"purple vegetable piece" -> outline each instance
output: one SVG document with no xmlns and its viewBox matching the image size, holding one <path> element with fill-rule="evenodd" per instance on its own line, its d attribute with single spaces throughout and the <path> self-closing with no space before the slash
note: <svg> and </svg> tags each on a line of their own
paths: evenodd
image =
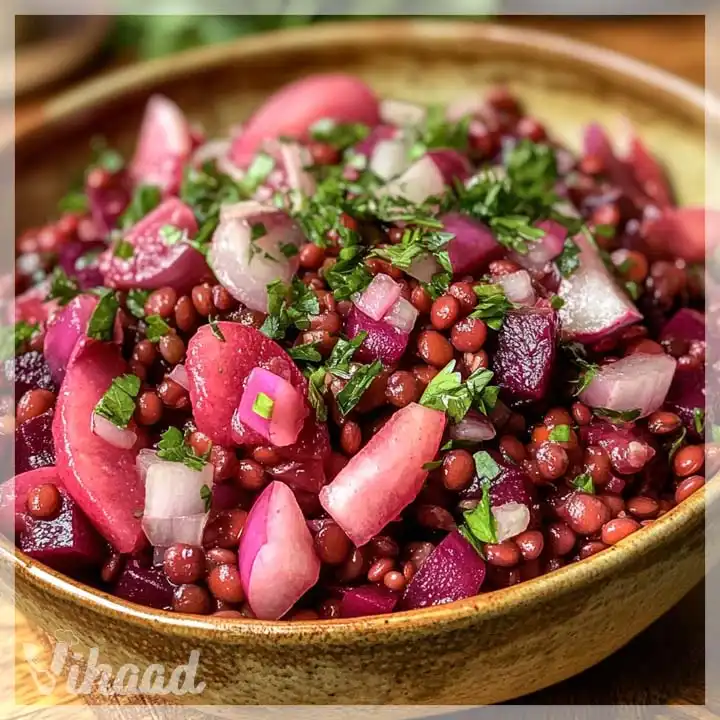
<svg viewBox="0 0 720 720">
<path fill-rule="evenodd" d="M 104 556 L 105 543 L 95 530 L 88 519 L 64 489 L 59 489 L 63 499 L 61 510 L 57 517 L 51 520 L 37 520 L 28 514 L 24 518 L 25 529 L 20 533 L 18 546 L 22 552 L 54 569 L 71 574 L 82 569 L 99 566 Z"/>
<path fill-rule="evenodd" d="M 4 366 L 5 379 L 10 383 L 15 383 L 15 391 L 18 398 L 29 390 L 40 388 L 55 391 L 56 387 L 51 374 L 50 369 L 42 353 L 35 351 L 31 351 L 5 361 Z"/>
<path fill-rule="evenodd" d="M 590 424 L 581 429 L 581 440 L 587 445 L 598 445 L 604 449 L 610 458 L 611 464 L 615 471 L 621 475 L 633 474 L 645 466 L 655 455 L 657 450 L 652 436 L 642 428 L 634 425 L 615 425 L 604 420 L 594 419 Z"/>
<path fill-rule="evenodd" d="M 476 595 L 480 589 L 485 578 L 486 570 L 484 561 L 471 545 L 456 530 L 447 535 L 427 559 L 407 587 L 400 603 L 400 609 L 407 610 L 444 604 Z"/>
<path fill-rule="evenodd" d="M 353 149 L 354 153 L 359 155 L 363 155 L 367 157 L 371 156 L 375 148 L 380 141 L 392 139 L 398 134 L 398 129 L 391 125 L 383 125 L 382 124 L 374 127 L 365 139 L 356 144 Z"/>
<path fill-rule="evenodd" d="M 664 408 L 678 415 L 682 420 L 687 429 L 696 437 L 700 434 L 695 426 L 696 410 L 706 411 L 706 381 L 704 368 L 688 368 L 678 367 L 673 377 L 673 381 L 665 401 Z"/>
<path fill-rule="evenodd" d="M 366 585 L 361 587 L 341 588 L 340 614 L 341 618 L 350 618 L 392 613 L 400 598 L 400 594 L 383 586 L 373 585 Z"/>
<path fill-rule="evenodd" d="M 125 210 L 131 199 L 132 183 L 126 171 L 122 170 L 114 173 L 104 173 L 100 175 L 92 172 L 88 174 L 88 181 L 85 186 L 85 192 L 88 199 L 92 217 L 101 233 L 106 234 L 116 227 L 118 218 Z"/>
<path fill-rule="evenodd" d="M 559 328 L 555 311 L 549 308 L 538 307 L 518 309 L 508 312 L 498 337 L 498 348 L 494 360 L 495 379 L 509 402 L 516 405 L 542 400 L 549 391 L 555 362 Z"/>
<path fill-rule="evenodd" d="M 382 321 L 375 321 L 360 311 L 353 305 L 347 317 L 345 329 L 347 336 L 352 339 L 363 330 L 369 334 L 354 356 L 359 362 L 371 362 L 378 359 L 387 366 L 398 362 L 404 353 L 408 343 L 408 335 L 399 331 L 390 325 Z"/>
<path fill-rule="evenodd" d="M 20 473 L 43 467 L 54 466 L 56 461 L 52 431 L 53 409 L 24 422 L 18 427 L 15 438 L 15 472 Z"/>
<path fill-rule="evenodd" d="M 231 482 L 213 483 L 211 499 L 211 510 L 218 511 L 232 509 L 239 507 L 244 497 L 243 491 Z"/>
<path fill-rule="evenodd" d="M 441 173 L 446 184 L 453 185 L 455 180 L 464 181 L 469 177 L 472 171 L 471 165 L 466 157 L 455 150 L 449 149 L 428 150 L 427 154 L 433 161 Z"/>
<path fill-rule="evenodd" d="M 107 248 L 106 244 L 101 241 L 92 241 L 88 242 L 78 241 L 71 241 L 61 247 L 59 255 L 59 264 L 67 275 L 75 277 L 81 290 L 85 290 L 103 285 L 103 276 L 99 266 L 99 254 Z"/>
<path fill-rule="evenodd" d="M 500 258 L 505 254 L 505 250 L 497 241 L 489 228 L 481 222 L 459 213 L 448 213 L 440 217 L 444 227 L 444 231 L 455 235 L 448 243 L 447 248 L 452 268 L 455 274 L 477 273 L 485 270 L 489 263 Z"/>
<path fill-rule="evenodd" d="M 116 582 L 113 589 L 113 593 L 122 599 L 142 605 L 158 609 L 168 609 L 172 606 L 173 586 L 167 579 L 162 569 L 143 567 L 135 560 L 131 560 L 126 565 Z"/>
<path fill-rule="evenodd" d="M 673 316 L 663 327 L 660 334 L 660 341 L 677 340 L 681 340 L 690 343 L 693 341 L 704 341 L 706 338 L 706 329 L 705 314 L 696 310 L 689 308 L 680 308 Z"/>
<path fill-rule="evenodd" d="M 526 504 L 530 509 L 535 499 L 535 487 L 528 475 L 518 466 L 507 460 L 497 451 L 491 450 L 488 452 L 500 469 L 498 476 L 491 481 L 491 502 L 492 506 L 498 506 L 511 502 Z M 480 499 L 482 495 L 482 483 L 476 475 L 470 485 L 462 493 L 463 499 Z"/>
</svg>

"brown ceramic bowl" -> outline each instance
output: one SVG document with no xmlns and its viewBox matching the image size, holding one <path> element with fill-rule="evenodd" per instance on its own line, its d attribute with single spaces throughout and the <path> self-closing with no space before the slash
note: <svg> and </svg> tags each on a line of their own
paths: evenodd
<svg viewBox="0 0 720 720">
<path fill-rule="evenodd" d="M 78 584 L 7 548 L 0 550 L 1 564 L 15 568 L 18 607 L 38 625 L 52 632 L 60 628 L 73 630 L 86 647 L 98 646 L 105 662 L 173 665 L 186 662 L 191 649 L 199 649 L 204 703 L 493 703 L 517 697 L 567 678 L 609 656 L 663 614 L 702 578 L 704 567 L 704 502 L 718 491 L 713 483 L 647 528 L 594 557 L 513 588 L 426 610 L 348 621 L 286 623 L 192 617 L 148 610 Z M 507 82 L 553 130 L 577 142 L 580 125 L 592 119 L 607 121 L 621 112 L 636 122 L 653 148 L 668 162 L 684 201 L 703 202 L 704 118 L 702 91 L 680 80 L 626 58 L 558 37 L 492 25 L 404 20 L 323 26 L 262 36 L 140 65 L 95 81 L 48 103 L 17 135 L 17 213 L 19 230 L 51 214 L 56 200 L 88 160 L 88 138 L 100 132 L 122 148 L 131 148 L 145 100 L 152 91 L 166 92 L 212 131 L 221 131 L 245 117 L 269 92 L 291 79 L 316 71 L 343 70 L 366 78 L 380 93 L 414 100 L 442 102 L 496 82 Z"/>
</svg>

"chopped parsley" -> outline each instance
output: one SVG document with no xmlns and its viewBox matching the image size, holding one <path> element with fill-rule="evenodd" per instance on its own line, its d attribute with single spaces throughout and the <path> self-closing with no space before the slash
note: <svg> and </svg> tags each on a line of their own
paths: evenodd
<svg viewBox="0 0 720 720">
<path fill-rule="evenodd" d="M 377 360 L 369 365 L 361 365 L 350 378 L 344 387 L 336 396 L 336 400 L 338 408 L 343 416 L 347 415 L 357 404 L 374 379 L 379 375 L 383 368 L 382 363 Z"/>
<path fill-rule="evenodd" d="M 310 129 L 310 134 L 313 140 L 326 143 L 338 150 L 342 151 L 351 146 L 356 144 L 367 137 L 370 131 L 369 127 L 361 123 L 339 123 L 329 118 L 324 118 L 314 123 Z"/>
<path fill-rule="evenodd" d="M 116 173 L 123 169 L 125 165 L 124 159 L 118 151 L 108 146 L 106 139 L 97 135 L 91 141 L 91 146 L 93 157 L 90 168 L 99 167 L 112 173 Z"/>
<path fill-rule="evenodd" d="M 19 321 L 13 325 L 9 325 L 0 327 L 0 360 L 5 360 L 20 352 L 25 345 L 39 328 L 39 324 L 31 324 L 25 321 Z"/>
<path fill-rule="evenodd" d="M 284 339 L 287 330 L 293 325 L 300 330 L 306 330 L 310 325 L 309 317 L 319 314 L 320 310 L 318 298 L 311 288 L 295 276 L 289 286 L 279 280 L 267 285 L 268 297 L 268 315 L 260 330 L 271 339 Z"/>
<path fill-rule="evenodd" d="M 624 284 L 625 290 L 632 300 L 637 300 L 640 296 L 642 292 L 642 288 L 641 285 L 634 281 L 626 281 Z"/>
<path fill-rule="evenodd" d="M 206 458 L 198 456 L 192 447 L 186 443 L 182 432 L 177 427 L 170 427 L 162 435 L 157 447 L 157 456 L 161 459 L 173 462 L 181 462 L 191 469 L 198 471 L 202 470 L 206 463 Z"/>
<path fill-rule="evenodd" d="M 161 338 L 169 333 L 171 329 L 167 322 L 158 314 L 148 315 L 145 319 L 146 325 L 146 338 L 152 342 L 158 342 Z"/>
<path fill-rule="evenodd" d="M 481 500 L 474 509 L 463 514 L 464 520 L 462 531 L 466 538 L 470 535 L 472 539 L 471 542 L 477 549 L 477 543 L 497 543 L 498 541 L 495 518 L 492 512 L 490 501 L 490 481 L 483 477 L 482 484 L 483 491 Z"/>
<path fill-rule="evenodd" d="M 570 434 L 571 430 L 570 426 L 566 425 L 556 425 L 550 430 L 549 435 L 549 440 L 553 442 L 561 443 L 570 441 Z"/>
<path fill-rule="evenodd" d="M 115 318 L 119 307 L 119 303 L 114 293 L 110 290 L 105 289 L 100 292 L 98 302 L 88 322 L 87 335 L 92 338 L 103 341 L 109 341 L 113 339 L 114 324 Z"/>
<path fill-rule="evenodd" d="M 209 316 L 208 320 L 211 330 L 213 334 L 219 341 L 224 342 L 226 341 L 224 335 L 221 330 L 219 326 L 217 317 Z"/>
<path fill-rule="evenodd" d="M 550 304 L 553 310 L 560 310 L 565 304 L 565 300 L 561 296 L 557 295 L 553 295 L 550 299 Z"/>
<path fill-rule="evenodd" d="M 671 442 L 667 448 L 668 458 L 669 461 L 672 461 L 673 457 L 682 446 L 687 434 L 687 431 L 685 427 L 682 427 L 676 438 Z"/>
<path fill-rule="evenodd" d="M 299 251 L 298 247 L 292 243 L 284 243 L 279 246 L 280 251 L 285 258 L 291 258 L 298 255 Z"/>
<path fill-rule="evenodd" d="M 593 481 L 591 475 L 587 473 L 576 475 L 572 482 L 573 486 L 580 491 L 590 494 L 595 494 L 595 490 Z"/>
<path fill-rule="evenodd" d="M 325 370 L 321 368 L 320 370 L 314 372 L 309 375 L 308 390 L 308 400 L 315 411 L 316 417 L 319 422 L 325 422 L 328 416 L 327 409 L 323 395 L 325 375 L 326 376 Z"/>
<path fill-rule="evenodd" d="M 437 469 L 441 467 L 443 463 L 442 460 L 436 460 L 434 461 L 427 462 L 423 464 L 422 469 L 429 472 Z"/>
<path fill-rule="evenodd" d="M 705 425 L 705 410 L 702 408 L 694 408 L 693 413 L 693 419 L 695 431 L 700 435 L 704 435 Z"/>
<path fill-rule="evenodd" d="M 275 162 L 271 156 L 264 152 L 260 152 L 255 155 L 243 178 L 240 186 L 242 190 L 248 197 L 254 193 L 257 189 L 267 178 L 274 168 Z"/>
<path fill-rule="evenodd" d="M 440 105 L 429 107 L 423 122 L 417 130 L 417 137 L 410 150 L 410 159 L 417 159 L 423 156 L 428 150 L 443 148 L 464 151 L 468 148 L 469 127 L 472 117 L 469 115 L 457 121 L 449 121 L 446 117 L 446 109 Z"/>
<path fill-rule="evenodd" d="M 188 238 L 187 231 L 173 225 L 167 224 L 161 227 L 160 234 L 165 244 L 171 246 L 184 241 L 187 242 Z"/>
<path fill-rule="evenodd" d="M 115 245 L 113 252 L 113 256 L 126 260 L 131 258 L 134 253 L 134 246 L 129 242 L 125 240 L 121 239 Z"/>
<path fill-rule="evenodd" d="M 204 502 L 204 506 L 205 512 L 209 512 L 211 507 L 212 499 L 212 492 L 210 488 L 206 483 L 200 488 L 200 499 Z"/>
<path fill-rule="evenodd" d="M 131 227 L 157 207 L 160 203 L 161 199 L 161 191 L 159 187 L 152 185 L 139 185 L 135 189 L 129 205 L 119 219 L 119 226 L 123 229 L 127 229 Z"/>
<path fill-rule="evenodd" d="M 319 344 L 318 342 L 312 342 L 294 346 L 288 349 L 288 353 L 294 360 L 312 363 L 318 363 L 322 361 L 322 356 L 318 350 Z"/>
<path fill-rule="evenodd" d="M 58 210 L 62 213 L 85 213 L 89 211 L 89 204 L 88 199 L 84 191 L 78 189 L 69 191 L 58 203 Z"/>
<path fill-rule="evenodd" d="M 364 249 L 359 246 L 351 246 L 342 248 L 334 265 L 324 273 L 324 279 L 332 290 L 336 300 L 342 300 L 349 299 L 353 294 L 363 291 L 370 283 L 373 277 L 364 262 Z"/>
<path fill-rule="evenodd" d="M 57 300 L 60 306 L 66 305 L 81 292 L 79 287 L 75 279 L 69 277 L 59 265 L 54 268 L 50 278 L 50 288 L 46 300 Z"/>
<path fill-rule="evenodd" d="M 273 399 L 263 392 L 259 392 L 256 397 L 253 403 L 252 409 L 254 413 L 263 418 L 268 420 L 271 419 L 273 413 L 274 403 Z"/>
<path fill-rule="evenodd" d="M 580 253 L 580 249 L 574 241 L 569 236 L 565 240 L 562 252 L 555 260 L 558 269 L 562 276 L 568 278 L 579 267 L 580 261 L 579 257 Z"/>
<path fill-rule="evenodd" d="M 144 307 L 151 291 L 138 289 L 133 289 L 128 292 L 126 302 L 126 306 L 133 316 L 139 319 L 145 318 L 145 312 Z"/>
<path fill-rule="evenodd" d="M 373 250 L 371 256 L 380 257 L 390 262 L 393 266 L 403 270 L 409 270 L 413 261 L 427 254 L 433 255 L 444 272 L 452 275 L 452 268 L 447 248 L 448 242 L 455 236 L 451 233 L 445 232 L 438 228 L 423 225 L 405 229 L 401 243 Z"/>
<path fill-rule="evenodd" d="M 251 242 L 255 242 L 267 234 L 267 230 L 265 225 L 261 222 L 256 222 L 251 225 Z"/>
<path fill-rule="evenodd" d="M 478 451 L 473 456 L 476 472 L 479 478 L 488 480 L 489 481 L 494 480 L 500 473 L 500 467 L 490 454 L 486 451 Z"/>
<path fill-rule="evenodd" d="M 641 412 L 639 409 L 635 409 L 623 411 L 617 411 L 606 408 L 592 408 L 595 415 L 608 419 L 611 423 L 624 423 L 631 422 L 640 417 Z"/>
<path fill-rule="evenodd" d="M 337 377 L 348 380 L 351 376 L 350 367 L 350 363 L 355 352 L 362 344 L 367 336 L 367 332 L 361 331 L 351 341 L 340 337 L 334 347 L 326 365 L 326 370 Z"/>
<path fill-rule="evenodd" d="M 494 330 L 499 330 L 502 326 L 506 314 L 513 307 L 507 298 L 504 290 L 502 286 L 498 284 L 487 283 L 473 286 L 475 293 L 478 298 L 478 303 L 475 309 L 469 317 L 483 319 L 487 325 Z"/>
<path fill-rule="evenodd" d="M 135 411 L 135 401 L 141 386 L 141 379 L 131 374 L 126 374 L 114 379 L 108 389 L 95 407 L 94 412 L 108 420 L 118 427 L 123 428 L 127 427 Z"/>
</svg>

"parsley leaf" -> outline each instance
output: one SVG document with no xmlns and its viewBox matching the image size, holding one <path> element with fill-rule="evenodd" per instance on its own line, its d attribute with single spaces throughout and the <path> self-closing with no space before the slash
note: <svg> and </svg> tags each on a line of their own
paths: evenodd
<svg viewBox="0 0 720 720">
<path fill-rule="evenodd" d="M 354 294 L 363 291 L 370 283 L 373 277 L 364 262 L 364 253 L 362 248 L 358 246 L 351 246 L 342 248 L 334 265 L 324 273 L 324 279 L 332 290 L 337 301 L 348 299 Z"/>
<path fill-rule="evenodd" d="M 574 241 L 569 236 L 565 240 L 562 252 L 555 260 L 558 269 L 562 276 L 567 278 L 579 267 L 580 263 L 579 257 L 580 253 L 580 249 Z"/>
<path fill-rule="evenodd" d="M 514 307 L 508 300 L 502 285 L 489 283 L 474 286 L 475 293 L 478 298 L 478 303 L 475 309 L 469 317 L 483 319 L 488 326 L 495 330 L 499 330 L 502 326 L 506 313 Z"/>
<path fill-rule="evenodd" d="M 205 512 L 209 512 L 211 507 L 212 499 L 212 491 L 208 485 L 204 484 L 200 490 L 200 495 L 201 499 L 204 503 Z"/>
<path fill-rule="evenodd" d="M 284 243 L 279 246 L 280 252 L 287 258 L 291 258 L 299 254 L 299 249 L 295 244 L 291 243 Z"/>
<path fill-rule="evenodd" d="M 327 371 L 339 378 L 348 379 L 351 377 L 350 368 L 350 363 L 353 356 L 356 351 L 362 344 L 367 336 L 367 332 L 361 331 L 352 340 L 347 340 L 340 338 L 334 347 L 326 365 Z"/>
<path fill-rule="evenodd" d="M 443 463 L 442 459 L 433 461 L 427 462 L 422 465 L 422 469 L 429 472 L 437 469 L 441 467 Z"/>
<path fill-rule="evenodd" d="M 567 425 L 557 425 L 550 429 L 549 436 L 549 440 L 553 442 L 561 443 L 565 442 L 569 442 L 570 438 L 570 434 L 571 428 Z"/>
<path fill-rule="evenodd" d="M 626 291 L 633 301 L 637 300 L 640 296 L 642 292 L 642 286 L 634 281 L 625 281 L 624 286 Z"/>
<path fill-rule="evenodd" d="M 635 409 L 623 411 L 617 411 L 606 408 L 596 408 L 593 408 L 594 415 L 608 419 L 613 424 L 631 422 L 635 420 L 640 416 L 641 412 L 639 409 Z"/>
<path fill-rule="evenodd" d="M 119 219 L 119 226 L 123 229 L 127 229 L 134 225 L 158 206 L 161 200 L 161 191 L 159 187 L 152 185 L 139 185 L 135 189 L 129 205 Z"/>
<path fill-rule="evenodd" d="M 553 295 L 550 299 L 550 304 L 553 310 L 557 310 L 561 309 L 565 304 L 565 300 L 561 296 L 557 295 Z"/>
<path fill-rule="evenodd" d="M 126 374 L 114 379 L 109 387 L 95 407 L 94 412 L 108 420 L 120 428 L 126 428 L 135 411 L 135 399 L 139 392 L 141 384 L 140 378 L 131 374 Z"/>
<path fill-rule="evenodd" d="M 326 374 L 325 370 L 321 368 L 319 370 L 309 374 L 308 391 L 308 400 L 315 411 L 316 417 L 319 422 L 326 422 L 328 417 L 327 408 L 323 396 L 324 382 Z"/>
<path fill-rule="evenodd" d="M 177 427 L 170 427 L 163 434 L 158 444 L 157 456 L 161 459 L 174 462 L 181 462 L 191 469 L 198 471 L 202 470 L 206 463 L 204 458 L 199 457 L 191 446 L 185 443 L 185 439 L 182 432 Z"/>
<path fill-rule="evenodd" d="M 91 338 L 103 341 L 110 341 L 113 337 L 114 323 L 117 312 L 119 308 L 119 303 L 114 293 L 109 290 L 103 290 L 100 295 L 99 300 L 88 322 L 87 333 Z"/>
<path fill-rule="evenodd" d="M 126 306 L 133 316 L 140 319 L 145 318 L 145 312 L 144 307 L 151 291 L 138 289 L 133 289 L 128 292 L 126 302 Z"/>
<path fill-rule="evenodd" d="M 705 410 L 702 408 L 694 408 L 693 413 L 694 428 L 699 435 L 703 435 L 705 428 Z"/>
<path fill-rule="evenodd" d="M 590 494 L 595 494 L 595 490 L 593 482 L 591 475 L 587 473 L 582 474 L 578 475 L 573 479 L 572 483 L 574 487 L 583 492 Z"/>
<path fill-rule="evenodd" d="M 0 360 L 5 360 L 20 352 L 25 345 L 39 328 L 39 324 L 31 324 L 24 321 L 19 321 L 13 325 L 8 325 L 0 327 Z"/>
<path fill-rule="evenodd" d="M 320 310 L 318 298 L 310 287 L 304 284 L 299 278 L 295 277 L 289 286 L 279 280 L 268 285 L 268 316 L 260 329 L 263 333 L 272 339 L 283 339 L 289 327 L 294 326 L 300 330 L 305 330 L 310 326 L 309 316 L 319 315 Z"/>
<path fill-rule="evenodd" d="M 359 367 L 336 397 L 338 408 L 343 416 L 347 415 L 357 404 L 374 379 L 379 375 L 383 368 L 382 363 L 377 360 L 369 365 L 363 365 Z"/>
<path fill-rule="evenodd" d="M 490 481 L 495 479 L 500 473 L 500 467 L 490 454 L 486 451 L 478 451 L 473 456 L 476 472 L 479 478 Z"/>
<path fill-rule="evenodd" d="M 50 278 L 50 288 L 46 300 L 56 299 L 59 305 L 63 306 L 67 304 L 81 292 L 75 279 L 68 276 L 58 264 L 54 269 Z"/>
<path fill-rule="evenodd" d="M 116 244 L 113 251 L 113 256 L 123 259 L 129 259 L 133 256 L 134 250 L 133 245 L 129 242 L 125 240 L 121 239 Z"/>
<path fill-rule="evenodd" d="M 249 197 L 262 184 L 272 171 L 275 165 L 274 159 L 268 153 L 260 152 L 255 155 L 242 180 L 241 188 Z"/>
<path fill-rule="evenodd" d="M 483 478 L 482 483 L 483 492 L 481 500 L 474 509 L 463 514 L 464 520 L 464 528 L 476 541 L 486 543 L 497 543 L 498 541 L 495 519 L 491 509 L 490 498 L 490 481 Z"/>
<path fill-rule="evenodd" d="M 671 442 L 667 448 L 668 460 L 671 461 L 684 442 L 687 434 L 687 431 L 685 427 L 682 427 L 676 438 Z"/>
<path fill-rule="evenodd" d="M 313 140 L 326 143 L 337 149 L 342 151 L 351 146 L 356 144 L 367 137 L 370 131 L 369 127 L 361 123 L 339 123 L 330 118 L 324 118 L 314 123 L 310 129 L 310 134 Z"/>
<path fill-rule="evenodd" d="M 162 237 L 165 244 L 171 246 L 187 240 L 188 238 L 187 231 L 173 225 L 167 224 L 160 228 L 160 234 Z"/>
<path fill-rule="evenodd" d="M 255 414 L 265 419 L 271 419 L 274 407 L 274 402 L 272 398 L 265 393 L 259 392 L 253 402 L 252 409 Z"/>
<path fill-rule="evenodd" d="M 447 248 L 448 242 L 453 238 L 455 234 L 445 232 L 433 227 L 421 226 L 406 229 L 400 243 L 373 250 L 371 255 L 383 258 L 399 269 L 408 270 L 414 261 L 429 254 L 433 255 L 442 269 L 447 273 L 452 274 L 452 269 Z"/>
<path fill-rule="evenodd" d="M 158 342 L 161 338 L 169 333 L 171 329 L 165 320 L 160 315 L 154 314 L 148 316 L 145 318 L 146 326 L 146 338 L 152 342 Z"/>
<path fill-rule="evenodd" d="M 447 120 L 445 107 L 437 105 L 427 108 L 425 120 L 418 129 L 418 136 L 411 148 L 410 153 L 411 159 L 417 159 L 426 153 L 428 149 L 439 148 L 448 148 L 463 151 L 468 149 L 469 125 L 472 119 L 470 115 L 464 117 L 457 121 Z"/>
<path fill-rule="evenodd" d="M 601 368 L 596 364 L 587 361 L 585 357 L 586 350 L 583 345 L 576 343 L 569 343 L 563 346 L 572 356 L 571 360 L 579 369 L 579 374 L 577 379 L 572 382 L 576 385 L 574 395 L 580 395 L 590 384 Z"/>
<path fill-rule="evenodd" d="M 318 342 L 312 342 L 294 346 L 288 349 L 288 353 L 294 360 L 314 363 L 322 361 L 322 356 L 318 350 L 319 344 Z"/>
<path fill-rule="evenodd" d="M 108 146 L 106 139 L 97 135 L 91 141 L 91 147 L 93 155 L 93 159 L 90 167 L 100 167 L 112 173 L 116 173 L 123 169 L 125 162 L 121 154 L 116 150 Z"/>
<path fill-rule="evenodd" d="M 81 190 L 72 190 L 65 195 L 58 203 L 58 210 L 62 213 L 85 213 L 89 211 L 89 203 L 86 194 Z"/>
</svg>

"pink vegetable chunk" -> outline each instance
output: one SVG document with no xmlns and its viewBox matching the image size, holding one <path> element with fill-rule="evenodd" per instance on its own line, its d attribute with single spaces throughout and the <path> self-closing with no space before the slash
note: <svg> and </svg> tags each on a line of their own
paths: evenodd
<svg viewBox="0 0 720 720">
<path fill-rule="evenodd" d="M 281 482 L 273 481 L 259 496 L 248 515 L 239 547 L 239 566 L 243 588 L 251 608 L 259 619 L 276 620 L 286 614 L 293 606 L 318 580 L 321 562 L 315 552 L 313 539 L 301 510 L 291 490 Z"/>
<path fill-rule="evenodd" d="M 445 184 L 452 186 L 456 180 L 463 182 L 470 176 L 472 169 L 468 160 L 465 156 L 454 150 L 450 149 L 441 149 L 437 150 L 430 150 L 427 154 L 433 161 L 442 175 L 444 180 Z"/>
<path fill-rule="evenodd" d="M 458 532 L 454 531 L 447 535 L 427 559 L 408 585 L 400 603 L 400 609 L 409 610 L 445 604 L 476 595 L 482 586 L 486 572 L 485 562 L 474 549 Z"/>
<path fill-rule="evenodd" d="M 696 310 L 689 308 L 680 308 L 662 328 L 660 335 L 660 341 L 681 340 L 690 343 L 694 341 L 704 341 L 706 338 L 706 321 L 705 314 Z"/>
<path fill-rule="evenodd" d="M 655 456 L 656 452 L 652 437 L 645 431 L 633 425 L 626 425 L 620 426 L 600 420 L 594 419 L 589 426 L 581 428 L 581 439 L 585 445 L 600 445 L 609 456 L 613 469 L 621 475 L 632 474 L 642 468 Z"/>
<path fill-rule="evenodd" d="M 677 362 L 670 355 L 634 353 L 598 369 L 585 390 L 580 394 L 580 399 L 590 407 L 603 408 L 618 412 L 639 410 L 639 417 L 645 417 L 662 406 L 672 382 Z"/>
<path fill-rule="evenodd" d="M 626 161 L 631 168 L 636 181 L 648 197 L 661 207 L 673 205 L 673 192 L 666 173 L 659 161 L 650 151 L 642 140 L 631 127 L 629 152 Z"/>
<path fill-rule="evenodd" d="M 691 368 L 677 367 L 671 385 L 665 400 L 664 409 L 676 413 L 683 421 L 689 432 L 695 437 L 701 436 L 703 425 L 697 418 L 700 411 L 704 412 L 707 404 L 705 368 Z"/>
<path fill-rule="evenodd" d="M 40 388 L 54 391 L 56 387 L 46 360 L 42 353 L 35 351 L 31 351 L 8 359 L 4 362 L 3 369 L 5 378 L 11 387 L 14 383 L 16 397 L 19 398 L 29 390 Z"/>
<path fill-rule="evenodd" d="M 461 214 L 452 212 L 440 217 L 444 227 L 444 231 L 454 235 L 447 247 L 453 272 L 457 274 L 474 274 L 484 271 L 491 261 L 501 258 L 505 253 L 504 248 L 497 242 L 490 229 L 484 223 Z"/>
<path fill-rule="evenodd" d="M 186 233 L 190 239 L 197 233 L 198 228 L 192 209 L 175 197 L 166 200 L 127 231 L 124 239 L 133 247 L 133 255 L 127 259 L 113 255 L 109 250 L 105 257 L 104 270 L 105 283 L 111 287 L 122 289 L 142 288 L 153 289 L 164 286 L 171 286 L 180 291 L 189 289 L 208 276 L 210 272 L 202 255 L 187 243 L 182 241 L 169 243 L 162 232 L 165 227 L 170 226 Z"/>
<path fill-rule="evenodd" d="M 230 150 L 230 161 L 241 167 L 247 166 L 264 141 L 282 136 L 301 140 L 307 139 L 311 126 L 321 119 L 329 118 L 339 123 L 362 123 L 374 127 L 379 121 L 379 102 L 372 90 L 358 78 L 338 73 L 313 75 L 287 85 L 275 92 L 250 118 L 239 135 L 234 140 Z"/>
<path fill-rule="evenodd" d="M 397 329 L 385 321 L 375 321 L 353 305 L 346 320 L 345 330 L 348 337 L 352 339 L 361 332 L 367 332 L 366 338 L 356 353 L 355 358 L 361 362 L 371 362 L 379 359 L 384 365 L 391 365 L 399 361 L 404 353 L 408 343 L 409 335 Z"/>
<path fill-rule="evenodd" d="M 158 186 L 168 195 L 176 193 L 181 185 L 183 167 L 194 149 L 189 124 L 179 107 L 170 99 L 161 95 L 153 95 L 148 102 L 140 131 L 137 148 L 130 166 L 130 173 L 135 183 Z"/>
<path fill-rule="evenodd" d="M 84 338 L 80 340 L 70 361 L 64 382 L 59 392 L 53 425 L 53 434 L 57 458 L 58 474 L 71 495 L 104 537 L 120 553 L 133 553 L 145 545 L 139 514 L 144 505 L 144 486 L 135 464 L 137 449 L 122 449 L 113 447 L 91 431 L 91 416 L 96 405 L 115 378 L 129 371 L 116 346 Z"/>
<path fill-rule="evenodd" d="M 49 483 L 55 484 L 60 490 L 64 487 L 55 467 L 47 466 L 20 472 L 0 485 L 0 530 L 10 538 L 13 533 L 12 527 L 19 531 L 24 528 L 27 511 L 26 502 L 29 491 L 38 486 Z"/>
<path fill-rule="evenodd" d="M 384 614 L 391 613 L 400 599 L 400 594 L 381 585 L 366 585 L 357 587 L 341 588 L 340 613 L 341 618 L 351 618 Z"/>
<path fill-rule="evenodd" d="M 121 171 L 102 176 L 102 184 L 92 181 L 98 176 L 91 173 L 87 176 L 92 182 L 86 180 L 85 191 L 93 220 L 99 231 L 102 235 L 106 235 L 115 228 L 119 218 L 125 210 L 131 199 L 131 180 L 126 171 Z"/>
<path fill-rule="evenodd" d="M 373 279 L 366 289 L 357 297 L 354 300 L 355 305 L 364 313 L 374 320 L 380 322 L 400 296 L 401 290 L 401 286 L 397 283 L 389 276 L 383 273 L 379 273 Z"/>
<path fill-rule="evenodd" d="M 320 493 L 321 504 L 358 547 L 365 544 L 400 513 L 418 494 L 427 476 L 424 464 L 433 460 L 439 448 L 445 425 L 445 413 L 412 403 L 394 414 L 383 427 L 358 454 L 354 456 L 329 485 L 325 486 Z"/>
</svg>

